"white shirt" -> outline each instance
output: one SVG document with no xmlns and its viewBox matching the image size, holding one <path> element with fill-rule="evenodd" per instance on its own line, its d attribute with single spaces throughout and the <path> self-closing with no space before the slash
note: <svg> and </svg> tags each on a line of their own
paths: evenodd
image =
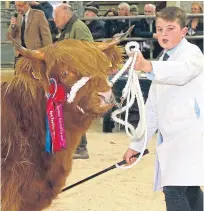
<svg viewBox="0 0 204 211">
<path fill-rule="evenodd" d="M 25 24 L 27 24 L 28 16 L 30 11 L 30 7 L 27 12 L 25 14 Z M 22 23 L 23 21 L 23 16 L 22 18 Z"/>
</svg>

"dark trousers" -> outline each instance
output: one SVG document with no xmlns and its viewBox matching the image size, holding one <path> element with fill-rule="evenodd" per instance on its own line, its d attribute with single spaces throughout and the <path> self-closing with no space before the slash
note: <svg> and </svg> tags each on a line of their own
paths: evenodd
<svg viewBox="0 0 204 211">
<path fill-rule="evenodd" d="M 81 141 L 77 148 L 79 148 L 82 149 L 80 148 L 85 149 L 87 145 L 87 141 L 86 134 L 85 134 L 81 137 Z"/>
<path fill-rule="evenodd" d="M 203 193 L 199 186 L 165 186 L 163 189 L 164 194 L 166 203 L 167 211 L 203 211 Z"/>
<path fill-rule="evenodd" d="M 104 116 L 103 121 L 103 132 L 112 132 L 112 130 L 114 127 L 114 122 L 111 117 L 111 113 L 113 112 L 113 109 L 109 110 Z"/>
</svg>

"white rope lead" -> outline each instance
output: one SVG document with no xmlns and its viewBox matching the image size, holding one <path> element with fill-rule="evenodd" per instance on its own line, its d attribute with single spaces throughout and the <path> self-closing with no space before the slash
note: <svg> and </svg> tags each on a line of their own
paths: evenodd
<svg viewBox="0 0 204 211">
<path fill-rule="evenodd" d="M 134 163 L 128 166 L 120 166 L 116 164 L 117 169 L 118 168 L 125 169 L 130 168 L 137 164 L 140 160 L 142 157 L 146 147 L 147 143 L 147 135 L 145 117 L 145 108 L 144 101 L 142 93 L 139 82 L 138 76 L 134 68 L 136 62 L 137 54 L 139 50 L 139 44 L 136 42 L 129 42 L 125 47 L 126 52 L 129 57 L 129 58 L 123 67 L 119 72 L 111 81 L 114 84 L 125 71 L 129 68 L 128 75 L 128 79 L 126 84 L 122 92 L 122 96 L 123 100 L 126 100 L 126 105 L 123 107 L 114 111 L 112 114 L 112 119 L 116 122 L 125 126 L 125 128 L 127 135 L 131 137 L 132 140 L 140 140 L 144 137 L 145 141 L 143 149 L 140 155 Z M 136 129 L 128 122 L 129 110 L 132 106 L 134 103 L 137 98 L 137 102 L 139 110 L 140 120 L 138 125 Z M 117 117 L 120 114 L 124 112 L 125 110 L 125 121 Z"/>
</svg>

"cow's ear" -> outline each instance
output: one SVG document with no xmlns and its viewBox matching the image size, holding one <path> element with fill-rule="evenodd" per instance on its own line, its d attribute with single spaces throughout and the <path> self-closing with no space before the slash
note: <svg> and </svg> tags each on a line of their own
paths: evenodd
<svg viewBox="0 0 204 211">
<path fill-rule="evenodd" d="M 15 71 L 17 76 L 18 74 L 22 80 L 31 81 L 39 85 L 39 83 L 45 92 L 49 91 L 48 90 L 49 84 L 49 78 L 47 77 L 46 66 L 45 62 L 41 61 L 37 59 L 31 59 L 23 57 L 21 57 L 16 64 Z"/>
<path fill-rule="evenodd" d="M 49 78 L 46 70 L 46 66 L 45 62 L 41 61 L 37 59 L 32 59 L 32 68 L 33 66 L 32 73 L 33 77 L 41 83 L 46 93 L 47 91 L 48 93 L 49 85 Z"/>
<path fill-rule="evenodd" d="M 109 70 L 108 69 L 109 73 L 110 73 L 114 71 L 119 69 L 119 67 L 123 62 L 124 58 L 123 60 L 124 52 L 124 48 L 116 46 L 110 49 L 105 50 L 104 53 L 108 56 L 106 57 L 110 58 L 110 65 L 111 63 Z"/>
</svg>

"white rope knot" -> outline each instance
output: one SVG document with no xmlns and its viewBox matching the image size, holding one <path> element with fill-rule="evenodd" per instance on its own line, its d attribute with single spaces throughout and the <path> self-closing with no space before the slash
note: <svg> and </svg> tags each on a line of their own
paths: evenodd
<svg viewBox="0 0 204 211">
<path fill-rule="evenodd" d="M 125 50 L 128 56 L 131 57 L 129 56 L 134 56 L 134 53 L 139 51 L 139 43 L 132 41 L 128 43 L 127 43 L 125 47 Z"/>
</svg>

